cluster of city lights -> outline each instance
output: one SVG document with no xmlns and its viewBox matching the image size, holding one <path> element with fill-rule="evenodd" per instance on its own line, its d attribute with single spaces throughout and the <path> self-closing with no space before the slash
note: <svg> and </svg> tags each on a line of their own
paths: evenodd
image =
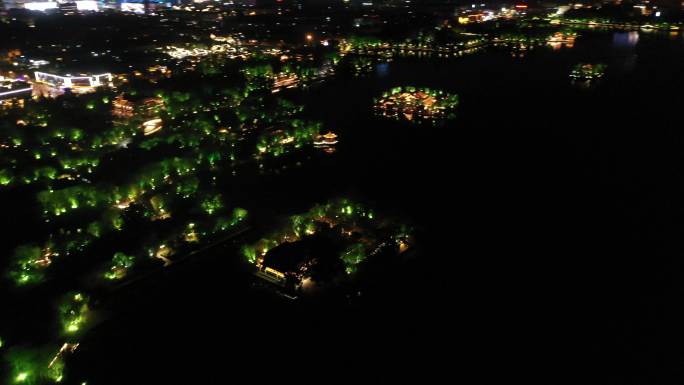
<svg viewBox="0 0 684 385">
<path fill-rule="evenodd" d="M 239 58 L 246 58 L 247 56 L 246 51 L 232 43 L 224 43 L 222 44 L 214 44 L 207 48 L 203 48 L 199 47 L 189 48 L 173 46 L 167 46 L 165 50 L 166 54 L 175 59 L 180 59 L 201 57 L 218 54 L 223 54 L 232 59 Z"/>
</svg>

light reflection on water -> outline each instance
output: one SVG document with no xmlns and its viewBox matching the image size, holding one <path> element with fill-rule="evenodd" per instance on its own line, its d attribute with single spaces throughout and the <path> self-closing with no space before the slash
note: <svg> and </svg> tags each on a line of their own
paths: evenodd
<svg viewBox="0 0 684 385">
<path fill-rule="evenodd" d="M 619 59 L 614 60 L 613 65 L 615 65 L 619 71 L 628 72 L 633 72 L 637 64 L 637 56 L 634 52 L 634 50 L 639 41 L 640 36 L 638 31 L 631 31 L 627 32 L 614 32 L 613 35 L 612 46 L 618 50 L 622 50 L 622 54 L 618 55 Z"/>
<path fill-rule="evenodd" d="M 635 31 L 630 31 L 628 32 L 615 32 L 613 35 L 613 43 L 614 47 L 619 48 L 633 48 L 638 43 L 639 39 L 639 32 Z"/>
<path fill-rule="evenodd" d="M 387 63 L 381 63 L 376 66 L 376 72 L 377 76 L 381 77 L 385 77 L 388 75 L 389 71 L 389 64 Z"/>
</svg>

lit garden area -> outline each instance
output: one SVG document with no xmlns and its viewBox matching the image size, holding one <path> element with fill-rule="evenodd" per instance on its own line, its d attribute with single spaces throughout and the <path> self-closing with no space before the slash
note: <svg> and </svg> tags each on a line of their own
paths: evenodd
<svg viewBox="0 0 684 385">
<path fill-rule="evenodd" d="M 252 60 L 241 70 L 245 77 L 254 85 L 260 84 L 271 89 L 271 93 L 276 93 L 285 89 L 298 88 L 307 88 L 313 84 L 329 78 L 335 74 L 337 65 L 340 63 L 340 56 L 336 53 L 331 53 L 315 60 L 311 58 L 305 58 L 297 56 L 291 57 L 283 54 L 280 59 L 267 58 L 255 59 Z"/>
<path fill-rule="evenodd" d="M 14 349 L 6 354 L 6 359 L 10 366 L 11 372 L 7 374 L 8 383 L 24 384 L 60 383 L 64 380 L 65 363 L 64 365 L 63 355 L 74 351 L 78 346 L 66 343 L 61 348 L 57 347 L 54 351 L 46 349 Z"/>
<path fill-rule="evenodd" d="M 604 64 L 600 64 L 579 63 L 573 67 L 570 73 L 570 77 L 574 80 L 585 81 L 589 81 L 596 80 L 601 78 L 605 75 L 605 71 L 607 66 Z"/>
<path fill-rule="evenodd" d="M 547 44 L 555 50 L 565 47 L 568 48 L 573 48 L 577 37 L 577 33 L 573 31 L 559 31 L 547 38 Z"/>
<path fill-rule="evenodd" d="M 596 322 L 576 327 L 624 286 L 600 325 L 614 325 L 634 303 L 670 288 L 658 266 L 644 267 L 642 256 L 677 242 L 680 195 L 673 186 L 678 181 L 676 116 L 679 79 L 678 57 L 684 57 L 683 25 L 659 4 L 618 5 L 639 18 L 631 21 L 579 14 L 599 11 L 612 5 L 476 4 L 440 1 L 272 1 L 139 3 L 82 12 L 69 1 L 47 11 L 0 9 L 0 29 L 5 37 L 0 56 L 0 192 L 5 236 L 0 261 L 0 385 L 102 385 L 228 382 L 241 377 L 280 382 L 295 368 L 314 368 L 304 376 L 323 382 L 439 382 L 439 349 L 429 349 L 430 340 L 445 346 L 462 339 L 449 316 L 451 303 L 466 303 L 459 313 L 497 321 L 479 309 L 517 310 L 556 298 L 562 312 L 568 303 L 591 310 L 549 329 L 564 331 L 565 322 L 576 328 L 560 336 L 558 345 L 597 346 L 585 362 L 606 371 L 605 376 L 586 375 L 581 370 L 572 377 L 620 381 L 613 363 L 624 358 L 623 345 L 641 362 L 661 362 L 627 345 L 640 342 L 630 328 L 616 328 L 610 338 L 585 334 Z M 510 257 L 511 247 L 539 240 L 547 242 L 524 263 Z M 640 327 L 652 309 L 668 305 L 668 295 L 626 322 Z M 560 261 L 543 276 L 528 268 L 538 261 Z M 621 245 L 635 251 L 633 261 L 603 251 Z M 568 289 L 586 269 L 591 273 L 582 293 Z M 84 74 L 112 74 L 108 81 L 89 80 L 86 94 Z M 598 239 L 606 243 L 593 254 L 584 251 Z M 549 250 L 560 245 L 561 256 L 548 259 Z M 532 226 L 515 225 L 528 218 Z"/>
<path fill-rule="evenodd" d="M 405 57 L 432 58 L 453 58 L 476 52 L 489 43 L 483 35 L 456 33 L 449 29 L 441 27 L 434 28 L 436 32 L 420 33 L 413 37 L 403 40 L 394 40 L 382 39 L 371 36 L 351 36 L 345 39 L 340 43 L 339 50 L 342 55 L 352 54 L 363 56 L 374 56 L 386 59 Z"/>
<path fill-rule="evenodd" d="M 491 31 L 495 34 L 490 39 L 492 47 L 509 51 L 512 57 L 520 58 L 525 57 L 529 51 L 542 48 L 550 48 L 554 50 L 559 50 L 563 48 L 573 48 L 577 37 L 577 33 L 569 29 L 559 29 L 547 25 L 536 28 L 525 27 L 521 25 L 507 30 L 497 31 L 499 30 Z"/>
<path fill-rule="evenodd" d="M 173 78 L 153 88 L 131 85 L 115 93 L 109 91 L 79 96 L 64 95 L 56 99 L 32 101 L 24 108 L 6 111 L 2 129 L 5 133 L 0 174 L 0 188 L 8 191 L 30 185 L 46 231 L 35 233 L 31 243 L 21 245 L 14 250 L 7 274 L 19 287 L 39 283 L 47 278 L 54 265 L 67 258 L 79 257 L 106 245 L 101 257 L 111 259 L 100 276 L 112 281 L 122 279 L 151 259 L 160 261 L 167 266 L 175 258 L 237 229 L 248 215 L 245 209 L 230 206 L 225 195 L 215 187 L 216 182 L 230 179 L 235 168 L 307 150 L 332 152 L 337 141 L 335 133 L 323 131 L 321 122 L 300 119 L 303 106 L 273 95 L 269 85 L 244 79 L 245 83 L 223 84 L 223 75 L 217 77 L 195 77 L 197 88 L 187 89 Z M 130 242 L 141 230 L 148 234 L 146 242 Z M 116 238 L 127 239 L 125 250 L 111 246 Z M 68 110 L 59 109 L 60 103 L 68 103 Z M 83 115 L 72 118 L 70 113 Z"/>
<path fill-rule="evenodd" d="M 542 46 L 546 44 L 549 38 L 543 34 L 533 34 L 517 32 L 512 32 L 510 33 L 503 33 L 493 38 L 492 39 L 492 43 L 495 47 L 500 46 L 515 49 L 529 49 Z"/>
<path fill-rule="evenodd" d="M 161 80 L 156 84 L 129 83 L 116 90 L 109 89 L 83 95 L 64 94 L 53 99 L 31 100 L 22 105 L 3 110 L 0 122 L 0 192 L 22 197 L 23 207 L 14 208 L 34 224 L 30 235 L 9 246 L 2 273 L 9 288 L 23 294 L 56 288 L 37 309 L 48 308 L 52 300 L 59 302 L 52 318 L 48 317 L 40 328 L 44 336 L 30 348 L 15 339 L 4 340 L 3 355 L 9 363 L 11 382 L 31 384 L 63 382 L 64 356 L 74 351 L 95 320 L 98 309 L 97 299 L 113 295 L 119 288 L 191 258 L 199 252 L 225 244 L 249 229 L 248 211 L 234 202 L 230 189 L 236 170 L 250 170 L 256 175 L 265 175 L 259 164 L 266 159 L 283 166 L 289 163 L 286 154 L 301 162 L 298 152 L 332 151 L 337 141 L 335 134 L 324 129 L 320 122 L 302 119 L 303 106 L 273 94 L 271 85 L 248 79 L 236 70 L 229 80 L 219 71 Z"/>
<path fill-rule="evenodd" d="M 56 315 L 60 325 L 59 331 L 61 343 L 53 346 L 33 347 L 12 347 L 8 349 L 4 357 L 9 366 L 9 373 L 2 373 L 4 380 L 8 380 L 7 384 L 47 384 L 64 382 L 65 378 L 67 356 L 73 353 L 78 349 L 79 345 L 76 341 L 86 327 L 91 316 L 89 305 L 89 298 L 80 292 L 69 292 L 58 301 Z M 0 341 L 0 349 L 7 348 Z"/>
<path fill-rule="evenodd" d="M 458 95 L 450 94 L 440 90 L 435 90 L 423 87 L 420 88 L 408 86 L 409 87 L 396 87 L 384 93 L 381 98 L 374 99 L 374 108 L 377 114 L 386 117 L 402 120 L 435 122 L 446 119 L 453 119 L 455 116 L 455 110 L 458 105 L 459 101 Z"/>
<path fill-rule="evenodd" d="M 265 156 L 278 157 L 295 150 L 300 149 L 306 146 L 321 145 L 327 144 L 322 136 L 321 132 L 321 124 L 317 122 L 309 122 L 295 119 L 292 120 L 283 128 L 265 131 L 257 138 L 257 156 Z"/>
<path fill-rule="evenodd" d="M 237 229 L 247 217 L 245 209 L 227 207 L 221 195 L 208 190 L 198 191 L 198 180 L 191 178 L 179 182 L 177 187 L 168 188 L 147 198 L 129 195 L 120 199 L 109 208 L 106 203 L 92 202 L 97 207 L 101 207 L 102 213 L 91 221 L 70 226 L 64 225 L 54 232 L 47 235 L 42 243 L 36 242 L 19 246 L 13 254 L 9 275 L 17 285 L 35 284 L 43 281 L 54 263 L 60 263 L 63 259 L 82 255 L 94 248 L 101 249 L 106 246 L 113 255 L 109 266 L 103 276 L 108 280 L 119 280 L 125 277 L 139 260 L 159 259 L 165 266 L 177 257 L 185 255 L 198 245 L 213 241 Z M 148 233 L 148 240 L 137 245 L 129 242 L 125 247 L 125 253 L 109 242 L 114 239 L 133 237 L 133 232 L 142 225 Z M 68 209 L 76 212 L 79 208 L 80 191 L 70 192 L 65 202 L 72 202 Z M 100 196 L 105 199 L 112 199 L 102 192 L 92 191 L 93 196 Z M 48 205 L 60 204 L 49 196 Z M 54 210 L 61 214 L 63 210 Z"/>
<path fill-rule="evenodd" d="M 112 105 L 114 94 L 108 91 L 101 91 L 93 94 L 78 96 L 63 96 L 55 100 L 44 99 L 25 103 L 22 108 L 7 109 L 0 115 L 0 148 L 2 148 L 0 172 L 0 188 L 41 183 L 64 183 L 85 177 L 93 176 L 100 164 L 101 158 L 119 150 L 132 137 L 141 132 L 139 120 L 132 117 L 126 120 L 114 121 L 112 114 Z"/>
<path fill-rule="evenodd" d="M 372 73 L 375 69 L 377 64 L 383 62 L 383 59 L 378 58 L 371 56 L 350 55 L 345 57 L 342 66 L 344 69 L 356 76 L 365 75 Z"/>
<path fill-rule="evenodd" d="M 373 211 L 367 207 L 346 199 L 339 199 L 329 203 L 315 206 L 305 213 L 289 217 L 285 224 L 279 227 L 276 231 L 254 243 L 243 246 L 242 252 L 249 262 L 255 266 L 257 276 L 276 285 L 290 294 L 304 295 L 341 285 L 363 268 L 366 260 L 386 256 L 397 256 L 412 247 L 414 243 L 411 230 L 406 225 L 389 218 L 380 217 Z"/>
</svg>

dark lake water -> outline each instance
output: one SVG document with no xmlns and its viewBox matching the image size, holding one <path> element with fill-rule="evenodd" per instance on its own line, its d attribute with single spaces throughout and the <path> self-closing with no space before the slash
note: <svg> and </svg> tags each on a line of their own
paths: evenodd
<svg viewBox="0 0 684 385">
<path fill-rule="evenodd" d="M 426 383 L 448 372 L 457 377 L 475 371 L 481 376 L 509 370 L 572 383 L 668 383 L 682 374 L 682 262 L 684 137 L 681 121 L 684 57 L 684 38 L 680 35 L 584 32 L 571 49 L 538 48 L 517 59 L 504 50 L 491 50 L 452 60 L 402 59 L 377 66 L 374 73 L 358 78 L 341 76 L 292 97 L 304 103 L 311 118 L 321 120 L 341 138 L 335 155 L 313 154 L 303 165 L 263 179 L 240 174 L 226 189 L 238 204 L 265 218 L 305 210 L 310 204 L 338 196 L 352 196 L 405 216 L 415 225 L 420 248 L 416 258 L 364 285 L 362 299 L 352 304 L 314 302 L 292 303 L 253 288 L 236 261 L 235 245 L 229 245 L 121 290 L 103 306 L 102 321 L 85 339 L 71 363 L 71 379 L 96 384 L 152 384 L 187 378 L 190 383 L 222 383 L 248 375 L 258 381 L 270 379 L 331 383 L 366 380 L 376 383 L 398 378 Z M 428 86 L 460 95 L 457 119 L 437 126 L 382 120 L 372 116 L 372 98 L 398 85 Z M 577 62 L 600 62 L 608 64 L 606 78 L 588 88 L 570 84 L 568 73 Z"/>
</svg>

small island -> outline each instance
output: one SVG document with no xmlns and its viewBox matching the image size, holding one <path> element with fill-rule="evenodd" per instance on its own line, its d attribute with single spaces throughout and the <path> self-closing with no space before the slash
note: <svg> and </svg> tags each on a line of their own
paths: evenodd
<svg viewBox="0 0 684 385">
<path fill-rule="evenodd" d="M 427 88 L 420 88 L 409 86 L 407 87 L 396 87 L 384 93 L 381 98 L 374 100 L 374 107 L 377 114 L 398 119 L 405 119 L 411 121 L 426 121 L 435 122 L 446 119 L 451 119 L 455 117 L 454 111 L 459 102 L 458 95 L 447 93 L 441 90 L 434 90 Z"/>
<path fill-rule="evenodd" d="M 573 80 L 579 80 L 588 81 L 600 79 L 605 75 L 606 64 L 595 64 L 579 63 L 573 67 L 570 76 Z"/>
<path fill-rule="evenodd" d="M 386 258 L 390 260 L 411 248 L 414 243 L 411 230 L 405 225 L 389 218 L 378 217 L 377 213 L 365 206 L 346 199 L 340 199 L 324 204 L 315 206 L 305 213 L 292 216 L 268 236 L 243 246 L 242 251 L 248 262 L 254 265 L 256 276 L 278 288 L 278 291 L 292 298 L 302 295 L 306 295 L 337 287 L 362 270 L 369 260 L 382 261 Z"/>
</svg>

